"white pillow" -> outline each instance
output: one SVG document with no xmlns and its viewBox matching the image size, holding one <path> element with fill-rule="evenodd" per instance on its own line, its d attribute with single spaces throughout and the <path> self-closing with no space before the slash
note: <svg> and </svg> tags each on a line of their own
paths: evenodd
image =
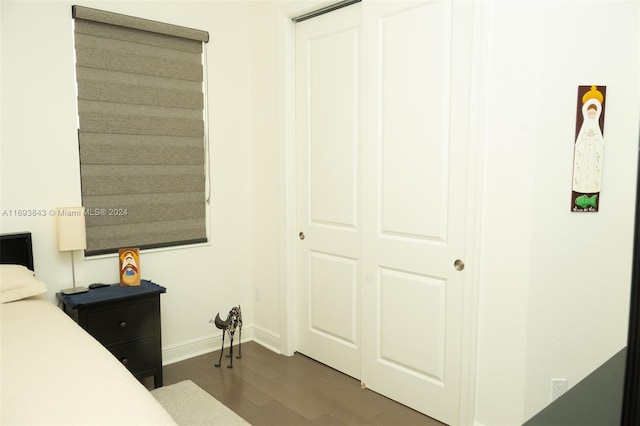
<svg viewBox="0 0 640 426">
<path fill-rule="evenodd" d="M 24 266 L 20 265 L 6 264 L 0 265 L 0 303 L 6 303 L 41 294 L 48 290 L 45 283 L 36 279 L 33 272 Z"/>
</svg>

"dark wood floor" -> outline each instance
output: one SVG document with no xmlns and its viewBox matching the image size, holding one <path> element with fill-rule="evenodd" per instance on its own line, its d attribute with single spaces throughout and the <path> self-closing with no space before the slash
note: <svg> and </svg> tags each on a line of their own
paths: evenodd
<svg viewBox="0 0 640 426">
<path fill-rule="evenodd" d="M 220 355 L 219 351 L 172 364 L 164 367 L 164 386 L 189 379 L 255 426 L 268 425 L 327 425 L 441 425 L 443 424 L 369 390 L 361 390 L 359 381 L 297 353 L 291 357 L 276 354 L 254 342 L 242 344 L 242 359 L 233 359 L 233 369 L 226 368 L 229 358 L 223 357 L 221 368 L 213 367 Z"/>
</svg>

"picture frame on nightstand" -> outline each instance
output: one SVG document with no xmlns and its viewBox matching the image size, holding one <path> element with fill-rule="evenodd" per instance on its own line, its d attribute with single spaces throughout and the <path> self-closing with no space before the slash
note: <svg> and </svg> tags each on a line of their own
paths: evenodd
<svg viewBox="0 0 640 426">
<path fill-rule="evenodd" d="M 140 276 L 140 252 L 139 248 L 121 248 L 119 251 L 119 266 L 120 286 L 139 286 L 141 281 Z"/>
</svg>

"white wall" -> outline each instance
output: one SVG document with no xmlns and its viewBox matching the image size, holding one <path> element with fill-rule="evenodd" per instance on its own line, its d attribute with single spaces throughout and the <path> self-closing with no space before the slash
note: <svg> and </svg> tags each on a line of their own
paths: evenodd
<svg viewBox="0 0 640 426">
<path fill-rule="evenodd" d="M 254 196 L 253 226 L 254 242 L 253 283 L 254 311 L 257 337 L 265 344 L 280 352 L 280 332 L 281 324 L 279 315 L 280 299 L 280 243 L 281 231 L 279 179 L 279 149 L 278 72 L 276 60 L 278 33 L 275 29 L 276 17 L 273 13 L 274 3 L 269 1 L 251 2 L 249 19 L 253 34 L 251 39 L 250 58 L 250 76 L 253 148 Z M 256 292 L 260 292 L 261 300 L 256 300 Z"/>
<path fill-rule="evenodd" d="M 487 425 L 520 425 L 550 402 L 551 378 L 567 378 L 571 387 L 626 345 L 638 139 L 640 78 L 639 55 L 640 3 L 627 1 L 532 2 L 485 2 L 486 82 L 485 161 L 479 319 L 476 422 Z M 590 84 L 607 85 L 603 189 L 601 195 L 601 211 L 596 214 L 578 214 L 569 212 L 576 111 L 576 86 Z"/>
<path fill-rule="evenodd" d="M 552 30 L 539 33 L 539 45 L 555 47 L 541 50 L 539 70 L 553 70 L 557 64 L 563 64 L 562 70 L 546 74 L 542 82 L 537 114 L 536 143 L 536 177 L 532 231 L 531 279 L 528 304 L 525 417 L 532 415 L 549 402 L 551 378 L 567 377 L 571 387 L 624 347 L 627 341 L 628 311 L 630 291 L 635 199 L 636 168 L 638 156 L 640 113 L 640 2 L 584 2 L 585 9 L 576 20 L 576 8 L 583 6 L 561 2 L 552 9 L 542 8 L 543 17 Z M 575 84 L 603 84 L 607 86 L 603 188 L 600 196 L 601 210 L 595 215 L 569 213 L 567 185 L 571 178 L 572 145 L 562 143 L 573 139 L 575 132 Z M 585 21 L 595 24 L 585 27 Z"/>
<path fill-rule="evenodd" d="M 244 2 L 116 2 L 82 1 L 84 5 L 210 31 L 208 46 L 208 102 L 212 171 L 212 200 L 210 208 L 210 243 L 201 247 L 142 253 L 141 258 L 142 276 L 168 288 L 162 299 L 163 347 L 170 357 L 183 355 L 177 348 L 204 341 L 196 350 L 215 350 L 218 346 L 206 340 L 219 333 L 208 321 L 219 311 L 223 316 L 233 305 L 242 304 L 246 326 L 253 323 L 251 290 L 253 249 L 252 222 L 254 193 L 252 132 L 248 124 L 250 87 L 247 83 L 249 70 L 249 38 L 248 5 Z M 1 210 L 16 209 L 49 209 L 58 206 L 79 205 L 81 201 L 76 130 L 71 1 L 16 2 L 3 0 L 1 4 L 2 48 Z M 68 254 L 56 252 L 54 217 L 29 218 L 0 216 L 0 232 L 29 231 L 33 233 L 36 274 L 48 282 L 48 297 L 53 300 L 56 292 L 71 285 L 71 266 Z M 94 282 L 117 282 L 117 256 L 85 261 L 79 252 L 75 258 L 77 283 L 82 286 Z"/>
<path fill-rule="evenodd" d="M 527 343 L 526 328 L 526 314 L 531 258 L 531 223 L 533 219 L 533 191 L 536 175 L 534 162 L 537 100 L 539 90 L 535 41 L 529 41 L 527 31 L 532 24 L 526 24 L 529 17 L 539 25 L 533 6 L 521 3 L 486 4 L 475 12 L 483 14 L 483 42 L 481 55 L 485 76 L 480 83 L 482 96 L 479 127 L 485 132 L 477 137 L 483 148 L 480 168 L 484 171 L 482 180 L 480 245 L 479 254 L 479 304 L 477 361 L 476 420 L 485 425 L 513 425 L 521 423 L 525 389 L 524 373 Z"/>
</svg>

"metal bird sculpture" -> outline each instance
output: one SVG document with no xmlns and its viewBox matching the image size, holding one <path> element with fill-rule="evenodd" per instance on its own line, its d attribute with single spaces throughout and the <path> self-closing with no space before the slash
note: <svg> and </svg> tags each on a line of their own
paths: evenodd
<svg viewBox="0 0 640 426">
<path fill-rule="evenodd" d="M 214 367 L 220 367 L 223 353 L 225 334 L 229 333 L 230 343 L 229 353 L 226 357 L 230 358 L 230 363 L 226 368 L 233 368 L 233 341 L 236 328 L 239 328 L 239 347 L 237 359 L 241 359 L 241 342 L 242 316 L 240 307 L 239 305 L 230 310 L 226 320 L 223 321 L 220 317 L 219 313 L 217 313 L 215 319 L 210 320 L 209 323 L 214 323 L 217 328 L 223 330 L 222 341 L 222 346 L 219 361 Z"/>
</svg>

